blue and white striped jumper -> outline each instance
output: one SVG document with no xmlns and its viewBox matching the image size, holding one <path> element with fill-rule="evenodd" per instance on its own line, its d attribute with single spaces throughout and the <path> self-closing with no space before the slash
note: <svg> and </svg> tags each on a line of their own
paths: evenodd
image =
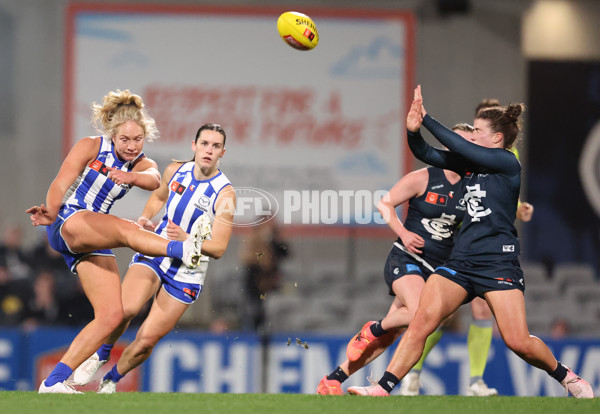
<svg viewBox="0 0 600 414">
<path fill-rule="evenodd" d="M 108 178 L 109 167 L 128 172 L 132 170 L 137 160 L 145 155 L 141 152 L 135 160 L 124 162 L 118 158 L 114 148 L 114 144 L 110 138 L 100 137 L 101 145 L 95 160 L 86 166 L 84 170 L 67 191 L 65 195 L 57 217 L 54 223 L 46 228 L 50 246 L 62 254 L 71 271 L 76 272 L 75 267 L 84 256 L 91 255 L 115 256 L 110 249 L 102 249 L 91 252 L 82 253 L 74 252 L 67 244 L 62 237 L 61 232 L 63 224 L 73 215 L 82 211 L 90 211 L 108 214 L 115 201 L 121 198 L 130 190 L 131 186 L 127 184 L 118 185 Z"/>
<path fill-rule="evenodd" d="M 169 182 L 169 194 L 166 204 L 166 211 L 155 231 L 161 236 L 166 237 L 166 227 L 170 220 L 189 234 L 192 226 L 198 218 L 204 214 L 208 214 L 212 223 L 216 214 L 215 207 L 215 202 L 221 191 L 231 184 L 227 177 L 220 171 L 212 178 L 205 180 L 197 180 L 194 176 L 195 163 L 191 161 L 181 165 Z M 188 269 L 181 260 L 168 257 L 145 258 L 154 262 L 165 276 L 178 282 L 197 284 L 202 285 L 204 281 L 209 258 L 205 255 L 202 255 L 199 266 L 195 269 Z M 140 262 L 139 258 L 134 258 L 133 262 Z"/>
<path fill-rule="evenodd" d="M 141 153 L 135 160 L 126 162 L 119 160 L 115 152 L 113 142 L 108 138 L 102 137 L 102 142 L 98 155 L 94 161 L 88 165 L 80 176 L 75 181 L 66 193 L 62 203 L 71 206 L 76 206 L 80 208 L 96 212 L 108 214 L 115 201 L 121 198 L 130 190 L 131 186 L 127 184 L 118 185 L 108 178 L 109 170 L 105 167 L 112 167 L 129 173 L 133 168 L 137 160 L 145 154 Z"/>
</svg>

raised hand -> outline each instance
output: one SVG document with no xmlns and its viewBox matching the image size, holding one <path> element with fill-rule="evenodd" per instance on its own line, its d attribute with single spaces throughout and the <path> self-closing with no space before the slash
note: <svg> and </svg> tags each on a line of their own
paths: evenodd
<svg viewBox="0 0 600 414">
<path fill-rule="evenodd" d="M 406 126 L 408 130 L 412 132 L 416 132 L 421 126 L 423 118 L 426 113 L 422 103 L 421 87 L 419 85 L 414 89 L 413 100 L 407 116 Z"/>
</svg>

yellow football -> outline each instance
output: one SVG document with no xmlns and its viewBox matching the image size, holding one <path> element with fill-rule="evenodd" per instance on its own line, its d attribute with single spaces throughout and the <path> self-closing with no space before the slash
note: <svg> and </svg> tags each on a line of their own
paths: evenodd
<svg viewBox="0 0 600 414">
<path fill-rule="evenodd" d="M 319 35 L 315 24 L 310 17 L 302 13 L 291 11 L 283 13 L 278 19 L 277 24 L 278 32 L 283 40 L 292 47 L 299 50 L 310 50 L 316 47 L 319 41 Z"/>
</svg>

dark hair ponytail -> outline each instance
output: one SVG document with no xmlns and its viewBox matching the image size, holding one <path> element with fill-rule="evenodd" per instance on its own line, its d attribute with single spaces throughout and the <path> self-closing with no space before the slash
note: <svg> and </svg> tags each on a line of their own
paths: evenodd
<svg viewBox="0 0 600 414">
<path fill-rule="evenodd" d="M 518 137 L 521 127 L 521 115 L 525 109 L 525 105 L 521 103 L 516 104 L 510 104 L 505 107 L 495 107 L 482 109 L 477 115 L 477 119 L 484 119 L 489 121 L 490 127 L 493 132 L 499 132 L 503 134 L 504 140 L 504 149 L 511 149 Z"/>
</svg>

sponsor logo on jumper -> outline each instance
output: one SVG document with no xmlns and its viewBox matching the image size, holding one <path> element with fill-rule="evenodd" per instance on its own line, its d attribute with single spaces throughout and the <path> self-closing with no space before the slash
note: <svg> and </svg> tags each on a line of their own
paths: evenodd
<svg viewBox="0 0 600 414">
<path fill-rule="evenodd" d="M 431 189 L 433 190 L 441 188 L 445 187 L 444 186 L 443 184 L 438 184 L 440 185 L 432 186 Z"/>
<path fill-rule="evenodd" d="M 186 187 L 178 182 L 177 181 L 173 181 L 171 184 L 171 191 L 172 191 L 180 195 L 184 193 L 186 189 Z"/>
<path fill-rule="evenodd" d="M 96 160 L 90 164 L 90 168 L 96 171 L 105 176 L 107 176 L 109 171 L 107 166 L 99 160 Z"/>
<path fill-rule="evenodd" d="M 436 205 L 440 205 L 444 206 L 447 205 L 447 196 L 445 195 L 440 194 L 432 192 L 428 192 L 425 201 L 428 203 Z"/>
<path fill-rule="evenodd" d="M 514 252 L 515 250 L 515 246 L 513 245 L 503 245 L 502 247 L 502 251 L 505 252 Z"/>
<path fill-rule="evenodd" d="M 207 212 L 211 201 L 209 197 L 205 195 L 203 195 L 196 201 L 195 206 L 196 208 L 201 210 L 205 212 Z"/>
</svg>

